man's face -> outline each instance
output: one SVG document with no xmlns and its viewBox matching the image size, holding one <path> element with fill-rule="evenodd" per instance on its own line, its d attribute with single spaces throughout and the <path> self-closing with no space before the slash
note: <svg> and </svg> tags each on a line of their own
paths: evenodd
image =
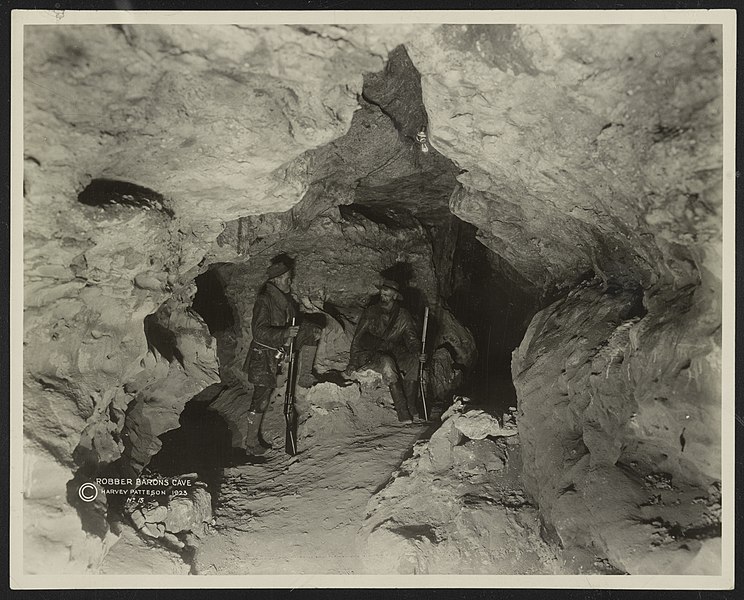
<svg viewBox="0 0 744 600">
<path fill-rule="evenodd" d="M 275 285 L 282 291 L 286 293 L 290 291 L 292 280 L 292 276 L 290 270 L 274 279 Z"/>
<path fill-rule="evenodd" d="M 382 305 L 390 305 L 397 297 L 397 292 L 391 289 L 386 287 L 382 287 L 380 291 L 380 297 Z"/>
</svg>

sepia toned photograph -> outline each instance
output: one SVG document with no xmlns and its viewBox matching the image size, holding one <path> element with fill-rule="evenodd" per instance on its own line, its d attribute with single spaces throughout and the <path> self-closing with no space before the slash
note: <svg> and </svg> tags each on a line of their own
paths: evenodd
<svg viewBox="0 0 744 600">
<path fill-rule="evenodd" d="M 242 586 L 302 587 L 314 575 L 345 586 L 483 585 L 619 587 L 637 585 L 726 588 L 733 586 L 733 89 L 734 11 L 670 11 L 671 20 L 625 12 L 502 16 L 497 13 L 169 13 L 13 11 L 12 351 L 11 587 Z"/>
</svg>

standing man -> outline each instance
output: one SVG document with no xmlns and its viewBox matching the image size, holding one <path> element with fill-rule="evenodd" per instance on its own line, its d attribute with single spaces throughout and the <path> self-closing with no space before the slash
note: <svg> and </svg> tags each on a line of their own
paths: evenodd
<svg viewBox="0 0 744 600">
<path fill-rule="evenodd" d="M 311 372 L 320 333 L 318 326 L 308 322 L 292 325 L 293 319 L 299 316 L 299 311 L 290 294 L 293 275 L 290 261 L 286 258 L 273 261 L 267 270 L 267 280 L 258 295 L 254 304 L 251 326 L 253 336 L 244 368 L 249 381 L 255 385 L 248 418 L 248 430 L 246 442 L 246 455 L 263 455 L 271 446 L 261 438 L 261 425 L 274 390 L 277 386 L 277 376 L 280 364 L 286 356 L 285 346 L 296 337 L 295 347 L 299 348 L 298 373 L 298 383 L 308 385 L 312 377 Z"/>
<path fill-rule="evenodd" d="M 358 323 L 351 346 L 349 363 L 347 372 L 366 368 L 374 370 L 382 374 L 383 380 L 389 387 L 399 421 L 406 423 L 420 420 L 417 402 L 417 379 L 419 363 L 425 363 L 425 355 L 419 353 L 419 342 L 415 325 L 409 312 L 399 304 L 402 297 L 399 284 L 391 279 L 384 279 L 380 287 L 380 302 L 365 309 Z"/>
</svg>

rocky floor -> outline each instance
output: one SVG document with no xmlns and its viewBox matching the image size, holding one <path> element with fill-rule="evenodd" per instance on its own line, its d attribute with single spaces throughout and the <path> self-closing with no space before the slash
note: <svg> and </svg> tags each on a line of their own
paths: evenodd
<svg viewBox="0 0 744 600">
<path fill-rule="evenodd" d="M 476 407 L 459 405 L 444 415 L 444 423 L 399 424 L 385 393 L 373 380 L 363 380 L 343 386 L 325 382 L 301 393 L 298 402 L 305 414 L 299 430 L 300 454 L 291 458 L 282 451 L 281 394 L 276 394 L 266 418 L 265 437 L 279 448 L 268 453 L 264 463 L 224 467 L 218 489 L 213 521 L 195 542 L 196 552 L 180 558 L 185 566 L 180 572 L 221 575 L 297 573 L 336 574 L 425 574 L 429 573 L 550 574 L 565 572 L 599 572 L 591 562 L 568 569 L 567 562 L 542 540 L 537 510 L 528 500 L 521 486 L 519 442 L 515 427 L 502 427 L 497 419 Z M 178 555 L 126 532 L 104 561 L 102 573 L 179 572 Z M 212 404 L 227 415 L 230 394 Z"/>
<path fill-rule="evenodd" d="M 119 539 L 104 559 L 98 570 L 98 574 L 107 575 L 189 575 L 191 568 L 180 554 L 165 547 L 159 542 L 154 540 L 148 540 L 139 535 L 132 527 L 126 526 L 122 531 Z"/>
</svg>

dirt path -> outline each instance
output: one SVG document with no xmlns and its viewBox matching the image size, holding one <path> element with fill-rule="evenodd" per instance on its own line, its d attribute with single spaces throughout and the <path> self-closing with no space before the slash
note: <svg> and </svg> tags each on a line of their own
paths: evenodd
<svg viewBox="0 0 744 600">
<path fill-rule="evenodd" d="M 216 524 L 212 534 L 204 538 L 195 559 L 195 572 L 202 574 L 363 573 L 357 545 L 357 534 L 362 525 L 370 497 L 387 484 L 392 473 L 409 454 L 414 443 L 425 431 L 425 425 L 380 424 L 375 430 L 320 439 L 294 459 L 276 450 L 265 464 L 226 468 L 219 494 L 219 504 L 215 512 Z"/>
</svg>

